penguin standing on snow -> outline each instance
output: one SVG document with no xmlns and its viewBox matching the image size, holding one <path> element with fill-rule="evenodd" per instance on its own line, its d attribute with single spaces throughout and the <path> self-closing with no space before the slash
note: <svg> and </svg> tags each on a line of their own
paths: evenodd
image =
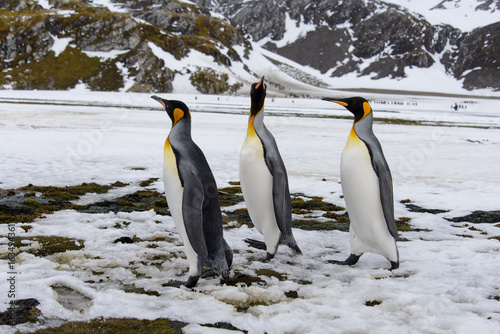
<svg viewBox="0 0 500 334">
<path fill-rule="evenodd" d="M 372 130 L 373 116 L 371 106 L 363 97 L 353 97 L 345 99 L 325 98 L 323 100 L 334 102 L 343 106 L 354 114 L 354 123 L 343 151 L 341 159 L 341 183 L 346 206 L 350 220 L 350 239 L 351 255 L 344 261 L 328 261 L 332 263 L 346 265 L 354 265 L 364 252 L 372 252 L 385 256 L 391 263 L 391 270 L 399 267 L 399 255 L 396 243 L 397 230 L 394 218 L 394 207 L 392 177 L 380 144 Z"/>
<path fill-rule="evenodd" d="M 264 112 L 264 103 L 266 95 L 266 87 L 263 77 L 258 83 L 254 83 L 251 88 L 251 106 L 246 138 L 242 147 L 240 158 L 240 181 L 243 194 L 251 220 L 257 229 L 264 236 L 264 242 L 246 238 L 247 243 L 253 247 L 266 250 L 266 262 L 275 256 L 279 243 L 285 243 L 297 253 L 302 254 L 293 236 L 291 226 L 292 217 L 291 212 L 292 207 L 288 183 L 287 173 L 276 143 L 274 137 L 265 126 L 263 122 Z"/>
<path fill-rule="evenodd" d="M 223 237 L 222 217 L 218 199 L 218 189 L 213 175 L 204 154 L 191 138 L 191 115 L 187 106 L 181 101 L 166 100 L 156 96 L 151 97 L 162 105 L 172 121 L 172 127 L 164 145 L 164 170 L 163 174 L 165 190 L 168 205 L 177 229 L 184 243 L 185 251 L 189 264 L 189 276 L 187 282 L 175 281 L 163 284 L 165 286 L 179 287 L 183 285 L 190 288 L 196 286 L 205 263 L 211 267 L 214 272 L 222 276 L 225 280 L 229 279 L 229 272 L 233 256 L 232 251 Z"/>
</svg>

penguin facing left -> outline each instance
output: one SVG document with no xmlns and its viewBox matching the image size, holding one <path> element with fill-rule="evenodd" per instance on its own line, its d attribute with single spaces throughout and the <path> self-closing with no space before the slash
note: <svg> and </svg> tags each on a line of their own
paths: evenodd
<svg viewBox="0 0 500 334">
<path fill-rule="evenodd" d="M 174 281 L 162 285 L 178 287 L 184 285 L 189 288 L 196 286 L 205 263 L 225 280 L 229 279 L 229 271 L 232 263 L 233 253 L 223 237 L 222 216 L 219 203 L 217 186 L 212 172 L 202 151 L 193 141 L 191 135 L 191 115 L 187 106 L 181 101 L 163 99 L 157 96 L 151 96 L 154 100 L 158 101 L 165 109 L 172 122 L 172 127 L 164 145 L 164 169 L 163 173 L 165 192 L 170 211 L 177 229 L 184 244 L 185 251 L 189 264 L 188 282 Z"/>
<path fill-rule="evenodd" d="M 372 252 L 385 256 L 391 263 L 391 270 L 399 268 L 399 255 L 396 243 L 397 236 L 397 230 L 394 218 L 394 206 L 392 177 L 380 144 L 372 130 L 373 118 L 372 108 L 363 97 L 353 97 L 345 99 L 325 98 L 323 99 L 343 106 L 354 114 L 354 122 L 346 144 L 342 153 L 340 173 L 343 193 L 350 221 L 349 233 L 350 237 L 351 255 L 344 261 L 328 261 L 332 263 L 346 265 L 354 265 L 364 252 Z"/>
<path fill-rule="evenodd" d="M 263 78 L 257 83 L 252 84 L 251 91 L 251 105 L 247 133 L 240 155 L 240 181 L 243 194 L 251 220 L 257 229 L 264 236 L 264 242 L 251 239 L 245 240 L 250 246 L 267 251 L 265 261 L 269 260 L 275 256 L 279 244 L 286 244 L 298 254 L 302 253 L 295 240 L 291 230 L 292 216 L 292 206 L 286 169 L 273 136 L 263 123 L 266 86 Z"/>
</svg>

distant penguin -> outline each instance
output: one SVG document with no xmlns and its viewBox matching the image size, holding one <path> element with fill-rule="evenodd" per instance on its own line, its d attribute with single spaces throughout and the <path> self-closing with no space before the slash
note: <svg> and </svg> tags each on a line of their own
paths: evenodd
<svg viewBox="0 0 500 334">
<path fill-rule="evenodd" d="M 191 137 L 191 115 L 187 106 L 182 101 L 166 100 L 156 96 L 151 97 L 162 105 L 172 121 L 172 127 L 164 145 L 164 170 L 163 174 L 165 191 L 168 205 L 177 229 L 182 239 L 189 264 L 189 276 L 187 282 L 175 281 L 163 284 L 165 286 L 172 286 L 179 287 L 183 285 L 190 288 L 196 286 L 205 263 L 215 272 L 227 280 L 232 262 L 233 254 L 231 249 L 223 238 L 222 216 L 219 204 L 217 186 L 213 175 L 206 159 L 200 148 L 193 141 Z"/>
<path fill-rule="evenodd" d="M 263 123 L 264 111 L 264 103 L 266 95 L 266 87 L 263 77 L 258 83 L 254 83 L 251 88 L 251 106 L 246 138 L 243 144 L 240 157 L 240 177 L 241 187 L 250 217 L 257 230 L 264 236 L 264 242 L 246 238 L 247 243 L 253 247 L 266 250 L 266 261 L 274 257 L 280 243 L 288 244 L 296 253 L 302 254 L 293 236 L 291 227 L 292 219 L 292 208 L 286 169 L 273 136 Z"/>
<path fill-rule="evenodd" d="M 363 97 L 353 97 L 345 99 L 325 98 L 323 100 L 334 102 L 343 106 L 354 114 L 354 122 L 341 158 L 341 184 L 348 214 L 350 219 L 350 239 L 351 255 L 344 261 L 328 261 L 335 264 L 348 265 L 354 265 L 364 252 L 372 252 L 385 256 L 391 263 L 391 270 L 399 267 L 399 255 L 396 243 L 397 231 L 394 216 L 393 186 L 391 174 L 380 144 L 372 131 L 373 115 L 371 107 Z"/>
</svg>

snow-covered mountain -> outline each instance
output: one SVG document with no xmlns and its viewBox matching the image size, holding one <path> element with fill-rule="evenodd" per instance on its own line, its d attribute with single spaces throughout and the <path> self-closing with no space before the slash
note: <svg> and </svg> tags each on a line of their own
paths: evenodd
<svg viewBox="0 0 500 334">
<path fill-rule="evenodd" d="M 500 21 L 500 1 L 490 0 L 385 0 L 385 2 L 399 5 L 407 9 L 412 13 L 420 14 L 430 23 L 434 25 L 443 24 L 447 24 L 466 32 Z"/>
<path fill-rule="evenodd" d="M 345 0 L 258 0 L 254 1 L 238 0 L 157 0 L 141 1 L 123 0 L 53 1 L 20 0 L 0 2 L 3 32 L 0 36 L 0 83 L 4 88 L 23 89 L 65 89 L 83 86 L 89 90 L 228 94 L 247 93 L 249 85 L 265 74 L 271 95 L 325 95 L 330 89 L 373 89 L 494 95 L 500 90 L 500 1 L 464 0 L 449 1 L 429 0 L 422 1 L 402 0 L 383 1 Z"/>
</svg>

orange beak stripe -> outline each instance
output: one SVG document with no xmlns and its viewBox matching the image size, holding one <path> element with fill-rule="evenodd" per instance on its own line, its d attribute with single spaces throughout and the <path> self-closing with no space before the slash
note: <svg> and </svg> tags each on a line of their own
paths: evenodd
<svg viewBox="0 0 500 334">
<path fill-rule="evenodd" d="M 340 101 L 332 100 L 330 101 L 336 103 L 345 107 L 349 106 L 348 105 L 347 103 Z"/>
</svg>

